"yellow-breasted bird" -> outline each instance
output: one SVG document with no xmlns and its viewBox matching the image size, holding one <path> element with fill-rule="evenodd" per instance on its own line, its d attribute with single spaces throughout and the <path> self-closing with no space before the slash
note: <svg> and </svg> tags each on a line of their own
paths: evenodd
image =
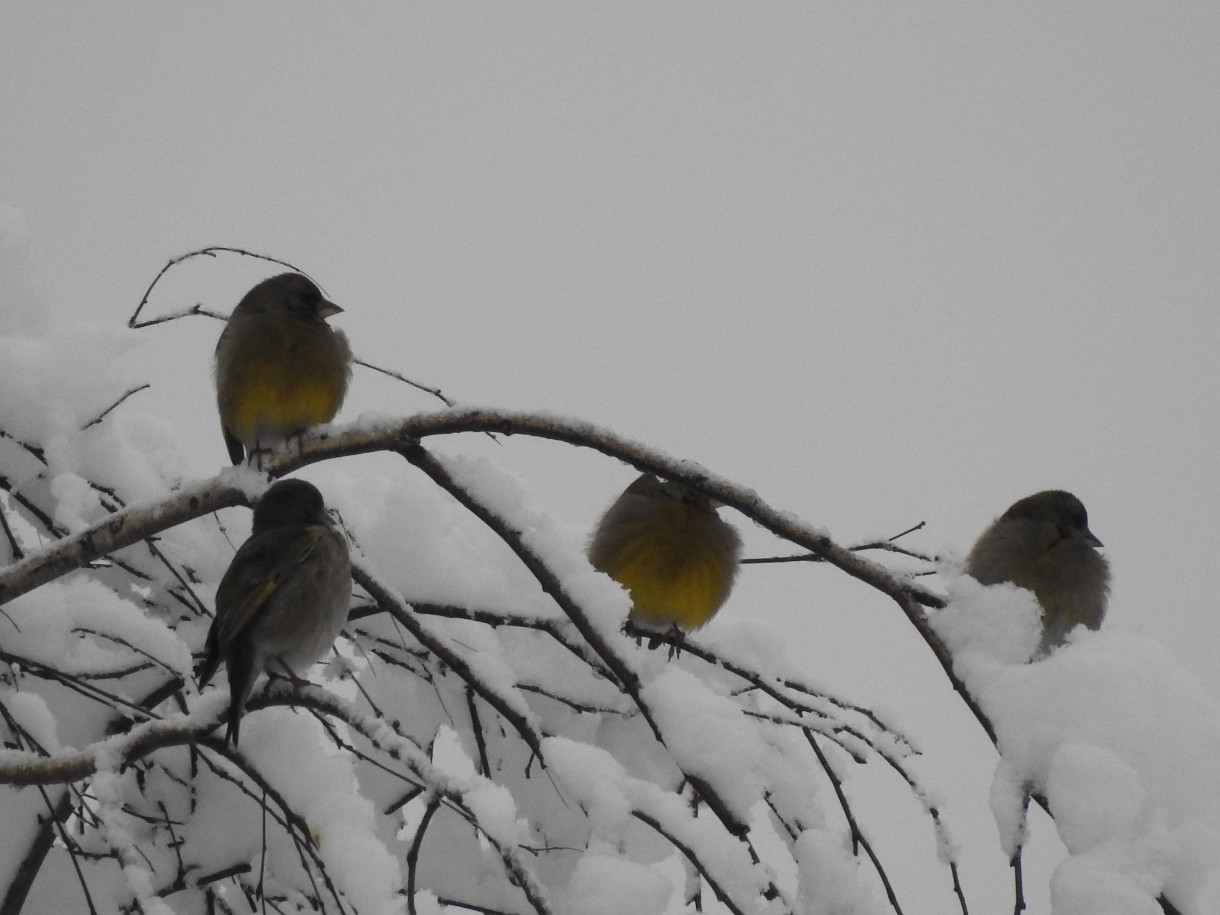
<svg viewBox="0 0 1220 915">
<path fill-rule="evenodd" d="M 218 405 L 224 438 L 233 464 L 240 464 L 247 455 L 262 453 L 315 425 L 327 423 L 336 415 L 345 397 L 351 374 L 351 351 L 345 335 L 325 320 L 343 310 L 323 297 L 316 284 L 300 274 L 287 273 L 264 280 L 252 288 L 237 305 L 220 336 L 214 357 Z"/>
<path fill-rule="evenodd" d="M 608 509 L 598 523 L 587 552 L 591 565 L 610 576 L 631 593 L 632 605 L 628 621 L 639 629 L 655 632 L 678 630 L 678 634 L 704 626 L 725 602 L 733 586 L 739 563 L 740 539 L 735 529 L 720 517 L 710 499 L 692 488 L 645 473 L 633 482 Z"/>
<path fill-rule="evenodd" d="M 231 695 L 226 738 L 236 745 L 246 701 L 260 672 L 284 674 L 294 681 L 330 649 L 347 618 L 351 594 L 351 568 L 347 542 L 328 517 L 321 494 L 314 486 L 302 480 L 283 480 L 274 484 L 261 498 L 254 509 L 252 533 L 237 552 L 220 583 L 216 597 L 216 614 L 206 641 L 206 652 L 198 674 L 200 690 L 209 682 L 222 660 L 226 664 Z"/>
<path fill-rule="evenodd" d="M 1105 613 L 1109 590 L 1110 564 L 1096 549 L 1104 545 L 1089 529 L 1086 509 L 1079 499 L 1068 491 L 1052 490 L 1031 495 L 1016 502 L 981 534 L 966 560 L 966 572 L 983 584 L 1009 582 L 1033 592 L 1041 607 L 1043 631 L 1038 655 L 1042 655 L 1065 642 L 1067 633 L 1079 623 L 1093 630 L 1099 629 Z"/>
</svg>

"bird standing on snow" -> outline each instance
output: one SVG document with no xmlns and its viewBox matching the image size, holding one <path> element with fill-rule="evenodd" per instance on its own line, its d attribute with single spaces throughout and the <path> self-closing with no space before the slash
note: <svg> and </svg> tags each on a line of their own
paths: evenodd
<svg viewBox="0 0 1220 915">
<path fill-rule="evenodd" d="M 1044 491 L 1019 500 L 989 526 L 974 545 L 966 561 L 966 572 L 983 584 L 1009 582 L 1033 592 L 1042 608 L 1042 636 L 1039 651 L 1040 656 L 1065 642 L 1067 633 L 1079 623 L 1095 630 L 1099 628 L 1105 613 L 1109 589 L 1109 563 L 1097 550 L 1103 543 L 1089 530 L 1086 509 L 1076 496 L 1062 490 Z"/>
<path fill-rule="evenodd" d="M 224 436 L 233 464 L 241 464 L 245 456 L 260 454 L 313 426 L 332 421 L 344 400 L 351 374 L 351 351 L 344 332 L 331 328 L 325 319 L 343 310 L 324 298 L 315 284 L 300 274 L 286 273 L 260 282 L 245 295 L 229 318 L 216 346 L 215 365 L 218 405 Z"/>
<path fill-rule="evenodd" d="M 653 632 L 677 629 L 679 634 L 704 626 L 716 613 L 730 594 L 738 568 L 740 540 L 734 528 L 719 517 L 711 501 L 697 490 L 644 473 L 628 487 L 601 517 L 587 550 L 591 565 L 613 578 L 631 593 L 630 623 Z"/>
<path fill-rule="evenodd" d="M 208 683 L 222 660 L 226 663 L 231 695 L 226 736 L 236 747 L 244 705 L 260 672 L 285 674 L 295 680 L 329 650 L 347 618 L 351 594 L 351 565 L 345 537 L 333 527 L 318 489 L 303 480 L 285 480 L 275 483 L 259 501 L 254 509 L 252 534 L 236 553 L 217 590 L 215 618 L 207 637 L 205 658 L 198 672 L 200 690 Z"/>
</svg>

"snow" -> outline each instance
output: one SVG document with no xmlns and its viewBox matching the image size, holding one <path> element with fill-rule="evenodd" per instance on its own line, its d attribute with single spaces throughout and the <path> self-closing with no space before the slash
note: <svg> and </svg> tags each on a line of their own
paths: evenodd
<svg viewBox="0 0 1220 915">
<path fill-rule="evenodd" d="M 348 529 L 354 533 L 357 546 L 377 573 L 393 583 L 407 600 L 477 608 L 502 607 L 506 588 L 513 598 L 505 609 L 518 614 L 553 612 L 533 578 L 523 571 L 505 546 L 486 530 L 470 524 L 470 513 L 420 475 L 410 472 L 404 460 L 398 460 L 402 473 L 367 475 L 340 480 L 326 491 L 329 503 L 340 506 Z"/>
<path fill-rule="evenodd" d="M 748 821 L 751 806 L 762 793 L 764 783 L 760 773 L 762 749 L 741 708 L 728 698 L 716 695 L 691 673 L 675 667 L 668 667 L 643 689 L 644 701 L 653 712 L 665 743 L 674 760 L 684 772 L 698 776 L 710 784 L 740 822 Z"/>
<path fill-rule="evenodd" d="M 880 915 L 891 910 L 886 900 L 877 893 L 875 883 L 869 878 L 860 859 L 852 857 L 841 836 L 823 830 L 808 830 L 798 838 L 794 852 L 800 865 L 800 886 L 797 909 L 798 915 Z"/>
<path fill-rule="evenodd" d="M 742 846 L 718 828 L 709 816 L 693 817 L 689 805 L 675 795 L 660 790 L 650 782 L 632 777 L 604 751 L 577 745 L 563 738 L 549 738 L 544 746 L 554 776 L 561 782 L 566 793 L 591 811 L 594 838 L 620 833 L 629 816 L 640 816 L 655 823 L 657 831 L 693 854 L 722 881 L 721 888 L 741 907 L 750 912 L 767 910 L 757 901 L 761 891 L 772 881 L 767 867 L 750 863 Z"/>
<path fill-rule="evenodd" d="M 359 795 L 352 759 L 340 753 L 317 753 L 319 724 L 304 715 L 254 715 L 250 718 L 259 718 L 258 728 L 243 729 L 243 750 L 264 770 L 275 774 L 275 786 L 294 809 L 301 813 L 338 888 L 359 910 L 385 915 L 405 912 L 406 901 L 396 894 L 400 884 L 396 856 L 377 839 L 373 831 L 377 814 L 369 801 Z"/>
<path fill-rule="evenodd" d="M 1163 911 L 1146 888 L 1120 871 L 1116 871 L 1112 864 L 1076 857 L 1063 862 L 1052 877 L 1051 896 L 1055 915 L 1154 915 Z"/>
<path fill-rule="evenodd" d="M 899 731 L 900 711 L 871 716 L 840 698 L 819 671 L 802 670 L 792 640 L 740 606 L 732 607 L 676 657 L 642 648 L 621 633 L 628 595 L 585 561 L 584 534 L 539 508 L 532 492 L 495 460 L 427 443 L 457 484 L 519 535 L 600 638 L 595 648 L 506 543 L 449 494 L 395 455 L 365 455 L 302 468 L 341 515 L 360 565 L 418 613 L 421 626 L 465 663 L 461 671 L 433 655 L 384 613 L 349 622 L 335 662 L 311 670 L 310 712 L 288 700 L 248 713 L 238 753 L 210 741 L 228 703 L 223 677 L 196 696 L 190 675 L 211 620 L 216 585 L 250 526 L 245 507 L 196 518 L 6 603 L 0 616 L 5 741 L 0 767 L 97 761 L 98 773 L 82 783 L 77 841 L 94 854 L 81 868 L 110 911 L 138 901 L 145 912 L 197 912 L 202 892 L 190 879 L 232 868 L 215 891 L 239 902 L 256 885 L 302 911 L 334 893 L 358 913 L 403 913 L 411 849 L 415 849 L 417 911 L 440 912 L 447 897 L 504 911 L 529 911 L 525 890 L 571 915 L 681 912 L 686 890 L 698 887 L 710 912 L 722 911 L 717 893 L 747 913 L 812 915 L 889 910 L 869 859 L 854 853 L 829 777 L 809 745 L 812 737 L 851 796 L 860 764 L 881 769 L 928 810 L 947 806 L 944 782 L 911 764 L 918 741 Z M 983 587 L 943 566 L 950 605 L 930 618 L 954 656 L 954 669 L 995 725 L 1000 756 L 990 788 L 997 846 L 1008 856 L 1029 841 L 1023 809 L 1028 790 L 1045 799 L 1066 850 L 1050 886 L 1056 914 L 1157 912 L 1164 893 L 1187 915 L 1220 912 L 1220 708 L 1163 647 L 1116 625 L 1074 634 L 1067 645 L 1034 664 L 1039 609 L 1030 594 L 1012 586 Z M 183 428 L 215 423 L 212 414 L 157 407 L 169 380 L 142 354 L 165 338 L 72 320 L 42 305 L 30 274 L 22 216 L 0 207 L 0 298 L 0 382 L 0 474 L 15 495 L 0 500 L 19 552 L 50 551 L 62 533 L 88 530 L 121 506 L 146 507 L 211 478 L 258 498 L 270 481 L 258 471 L 184 445 Z M 132 707 L 178 680 L 184 685 L 125 734 Z M 28 819 L 39 808 L 25 791 L 5 790 L 0 813 Z M 327 434 L 391 428 L 397 417 L 372 412 Z M 936 851 L 956 861 L 957 847 L 944 820 L 937 824 Z M 614 677 L 639 677 L 639 704 Z M 154 385 L 92 422 L 145 382 Z M 20 855 L 0 855 L 7 878 Z M 750 846 L 733 831 L 748 822 Z M 28 843 L 32 827 L 11 831 Z"/>
<path fill-rule="evenodd" d="M 1008 664 L 1022 664 L 1032 656 L 1037 647 L 1040 636 L 1040 608 L 1032 592 L 1008 583 L 984 586 L 968 576 L 953 573 L 944 569 L 950 576 L 947 589 L 950 605 L 934 614 L 933 623 L 942 639 L 955 657 L 986 656 Z"/>
<path fill-rule="evenodd" d="M 474 782 L 465 795 L 465 801 L 478 820 L 482 830 L 502 845 L 514 845 L 526 841 L 528 831 L 525 821 L 520 818 L 512 794 L 503 786 L 480 780 Z"/>
<path fill-rule="evenodd" d="M 45 698 L 35 693 L 17 692 L 10 689 L 3 689 L 0 693 L 0 697 L 12 720 L 14 727 L 37 746 L 49 754 L 54 754 L 60 750 L 60 743 L 57 732 L 57 721 Z M 26 745 L 26 741 L 22 740 L 22 746 Z"/>
<path fill-rule="evenodd" d="M 626 859 L 609 848 L 594 843 L 580 860 L 566 889 L 564 911 L 573 915 L 619 915 L 628 911 L 634 915 L 663 915 L 673 893 L 673 886 L 652 868 Z"/>
<path fill-rule="evenodd" d="M 966 578 L 950 584 L 951 607 L 933 617 L 934 626 L 955 652 L 954 667 L 996 727 L 1002 760 L 995 779 L 992 801 L 1006 852 L 1021 839 L 1020 808 L 1024 786 L 1045 797 L 1070 856 L 1056 868 L 1052 890 L 1057 913 L 1157 911 L 1156 898 L 1165 892 L 1185 914 L 1217 911 L 1216 878 L 1220 870 L 1220 709 L 1197 680 L 1152 639 L 1108 625 L 1097 632 L 1078 630 L 1066 645 L 1036 663 L 1019 662 L 1034 643 L 1025 623 L 1033 611 L 1020 590 L 1005 586 L 982 588 Z M 1020 624 L 1005 620 L 1006 615 L 1021 616 Z M 1007 637 L 1019 642 L 1019 648 L 1003 644 Z"/>
<path fill-rule="evenodd" d="M 159 620 L 150 618 L 132 601 L 123 599 L 97 581 L 74 575 L 49 584 L 14 600 L 4 608 L 9 620 L 0 618 L 0 625 L 9 629 L 5 636 L 6 650 L 69 673 L 84 675 L 102 675 L 120 670 L 130 664 L 132 650 L 168 671 L 182 673 L 190 671 L 190 657 L 186 647 L 172 629 Z M 95 633 L 98 638 L 84 639 L 79 636 L 84 631 Z"/>
<path fill-rule="evenodd" d="M 1136 772 L 1113 753 L 1095 745 L 1067 743 L 1059 747 L 1052 758 L 1045 789 L 1046 796 L 1056 813 L 1056 822 L 1060 836 L 1071 853 L 1078 854 L 1102 844 L 1111 837 L 1124 837 L 1135 832 L 1144 816 L 1147 795 Z"/>
<path fill-rule="evenodd" d="M 622 765 L 611 754 L 594 747 L 562 738 L 549 738 L 545 745 L 548 761 L 557 776 L 569 780 L 574 797 L 584 806 L 588 814 L 594 838 L 600 835 L 614 836 L 622 831 L 632 813 L 632 806 L 625 788 L 628 777 Z"/>
</svg>

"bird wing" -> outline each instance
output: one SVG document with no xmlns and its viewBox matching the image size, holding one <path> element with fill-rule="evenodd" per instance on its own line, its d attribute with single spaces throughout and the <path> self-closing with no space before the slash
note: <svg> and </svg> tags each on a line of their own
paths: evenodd
<svg viewBox="0 0 1220 915">
<path fill-rule="evenodd" d="M 326 535 L 328 529 L 319 525 L 293 525 L 272 530 L 246 541 L 239 550 L 222 579 L 217 592 L 215 629 L 219 646 L 224 650 L 261 615 L 268 603 L 316 549 L 321 538 Z"/>
</svg>

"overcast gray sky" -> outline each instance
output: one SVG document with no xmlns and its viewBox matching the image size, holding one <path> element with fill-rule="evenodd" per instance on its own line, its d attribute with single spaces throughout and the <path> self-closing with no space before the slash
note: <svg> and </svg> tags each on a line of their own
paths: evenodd
<svg viewBox="0 0 1220 915">
<path fill-rule="evenodd" d="M 338 318 L 360 356 L 440 387 L 459 401 L 575 414 L 709 466 L 850 543 L 928 522 L 911 547 L 960 552 L 1011 501 L 1042 488 L 1070 488 L 1083 499 L 1115 570 L 1109 622 L 1159 638 L 1220 697 L 1213 566 L 1220 529 L 1215 409 L 1220 259 L 1220 8 L 1206 4 L 442 3 L 369 6 L 298 4 L 8 4 L 0 34 L 0 198 L 26 215 L 35 275 L 59 316 L 123 323 L 167 259 L 208 244 L 235 245 L 288 260 L 311 273 L 347 312 Z M 862 701 L 890 706 L 924 743 L 934 784 L 961 740 L 980 742 L 954 811 L 963 839 L 996 855 L 986 824 L 987 744 L 957 708 L 895 607 L 823 568 L 748 568 L 724 613 L 757 613 L 807 646 L 810 668 Z M 177 413 L 202 478 L 224 463 L 208 374 L 219 324 L 198 318 L 141 340 L 152 392 Z M 487 452 L 580 536 L 633 473 L 606 460 L 516 441 Z M 150 308 L 168 310 L 198 301 L 223 312 L 271 268 L 234 258 L 193 264 L 169 275 Z M 429 398 L 359 372 L 341 417 L 433 408 Z M 775 551 L 769 537 L 744 529 L 750 554 Z M 980 869 L 965 879 L 1008 878 Z"/>
</svg>

